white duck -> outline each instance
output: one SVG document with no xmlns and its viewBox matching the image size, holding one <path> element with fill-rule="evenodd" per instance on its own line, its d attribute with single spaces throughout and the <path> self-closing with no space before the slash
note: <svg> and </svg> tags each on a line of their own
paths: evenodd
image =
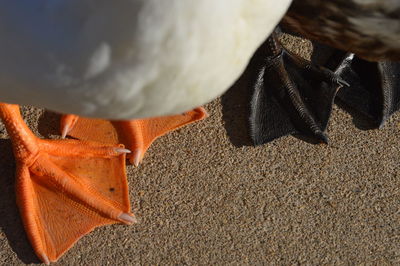
<svg viewBox="0 0 400 266">
<path fill-rule="evenodd" d="M 121 0 L 117 2 L 104 0 L 45 0 L 29 1 L 0 1 L 0 77 L 1 97 L 3 101 L 42 107 L 64 113 L 72 113 L 85 116 L 115 119 L 130 119 L 180 113 L 210 101 L 224 92 L 242 72 L 256 48 L 263 42 L 282 17 L 291 1 L 249 0 L 203 0 L 195 1 L 169 0 Z"/>
<path fill-rule="evenodd" d="M 291 0 L 201 0 L 193 1 L 171 0 L 120 0 L 116 1 L 100 0 L 15 0 L 0 2 L 0 98 L 5 102 L 38 106 L 65 113 L 72 113 L 85 116 L 115 119 L 129 119 L 179 113 L 208 102 L 222 93 L 238 78 L 255 50 L 270 33 L 284 14 Z M 118 222 L 132 223 L 136 220 L 129 211 L 126 179 L 124 170 L 125 156 L 129 151 L 120 146 L 70 140 L 58 141 L 37 139 L 22 121 L 17 105 L 0 104 L 0 113 L 12 139 L 17 165 L 17 198 L 26 231 L 38 257 L 45 263 L 57 260 L 79 238 L 97 226 Z M 154 132 L 161 122 L 156 119 L 156 125 L 147 119 L 133 125 L 125 125 L 124 129 L 131 128 L 138 139 L 155 138 L 161 133 Z M 178 124 L 163 126 L 170 129 L 204 117 L 204 110 L 197 109 L 188 115 L 178 117 Z M 134 149 L 133 162 L 138 164 L 150 140 Z"/>
</svg>

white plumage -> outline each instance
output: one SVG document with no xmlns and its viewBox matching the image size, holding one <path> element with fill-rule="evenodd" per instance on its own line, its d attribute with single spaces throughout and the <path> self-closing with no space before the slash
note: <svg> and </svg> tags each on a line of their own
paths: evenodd
<svg viewBox="0 0 400 266">
<path fill-rule="evenodd" d="M 205 103 L 220 95 L 234 82 L 244 69 L 255 50 L 268 36 L 287 10 L 291 0 L 195 0 L 53 0 L 0 0 L 0 101 L 39 106 L 65 113 L 72 113 L 87 116 L 117 119 L 127 119 L 162 115 L 182 112 Z"/>
</svg>

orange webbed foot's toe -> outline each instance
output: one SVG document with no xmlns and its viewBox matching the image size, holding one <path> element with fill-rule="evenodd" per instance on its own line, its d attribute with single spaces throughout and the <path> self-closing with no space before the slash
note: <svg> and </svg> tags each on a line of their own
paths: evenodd
<svg viewBox="0 0 400 266">
<path fill-rule="evenodd" d="M 196 108 L 188 112 L 178 115 L 169 116 L 145 119 L 141 119 L 126 121 L 112 121 L 79 117 L 74 115 L 66 115 L 62 117 L 60 127 L 63 136 L 68 135 L 81 140 L 87 140 L 111 144 L 122 143 L 133 152 L 127 155 L 128 160 L 137 167 L 141 161 L 145 153 L 152 143 L 159 137 L 167 133 L 191 123 L 201 120 L 207 117 L 207 112 L 202 108 Z"/>
<path fill-rule="evenodd" d="M 0 104 L 0 112 L 13 143 L 15 157 L 17 164 L 16 180 L 17 201 L 27 235 L 36 253 L 41 260 L 46 263 L 55 261 L 77 241 L 83 236 L 99 226 L 116 223 L 130 224 L 136 222 L 135 217 L 130 212 L 130 208 L 125 167 L 125 154 L 129 151 L 122 146 L 101 144 L 75 140 L 43 140 L 34 136 L 24 123 L 19 113 L 18 106 L 4 104 Z"/>
</svg>

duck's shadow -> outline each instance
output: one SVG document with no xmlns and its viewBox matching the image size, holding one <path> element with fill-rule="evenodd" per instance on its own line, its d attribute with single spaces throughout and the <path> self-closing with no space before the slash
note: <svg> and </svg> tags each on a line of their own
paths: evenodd
<svg viewBox="0 0 400 266">
<path fill-rule="evenodd" d="M 20 215 L 16 204 L 15 185 L 15 163 L 11 143 L 9 139 L 0 139 L 0 177 L 0 227 L 6 236 L 6 237 L 11 248 L 22 262 L 26 264 L 29 263 L 40 263 L 27 239 Z"/>
<path fill-rule="evenodd" d="M 51 138 L 55 136 L 60 136 L 59 126 L 60 122 L 60 114 L 46 110 L 40 117 L 38 123 L 38 132 L 45 138 Z"/>
<path fill-rule="evenodd" d="M 252 90 L 250 89 L 257 78 L 258 73 L 262 66 L 263 60 L 263 50 L 261 46 L 256 52 L 250 61 L 244 72 L 238 80 L 234 84 L 221 98 L 222 110 L 224 125 L 228 136 L 232 144 L 236 147 L 249 146 L 254 146 L 250 137 L 249 120 L 251 107 L 250 106 L 252 94 Z"/>
</svg>

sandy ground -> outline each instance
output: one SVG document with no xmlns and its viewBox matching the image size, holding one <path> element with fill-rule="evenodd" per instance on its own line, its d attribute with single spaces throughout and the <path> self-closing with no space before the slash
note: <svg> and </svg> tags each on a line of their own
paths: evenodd
<svg viewBox="0 0 400 266">
<path fill-rule="evenodd" d="M 131 204 L 141 223 L 133 226 L 116 225 L 99 228 L 81 240 L 59 260 L 58 265 L 73 265 L 196 264 L 240 265 L 265 263 L 282 265 L 297 264 L 400 264 L 400 175 L 399 165 L 400 115 L 393 116 L 382 130 L 362 131 L 356 127 L 350 115 L 335 106 L 328 130 L 330 145 L 312 145 L 292 137 L 285 137 L 260 147 L 252 147 L 247 134 L 247 88 L 249 79 L 246 73 L 225 95 L 206 106 L 211 116 L 206 120 L 182 129 L 158 140 L 149 150 L 142 165 L 138 168 L 128 167 Z M 25 236 L 15 202 L 14 185 L 14 164 L 10 143 L 3 127 L 0 127 L 0 265 L 32 264 L 38 262 Z M 31 108 L 24 108 L 24 116 L 31 127 L 44 138 L 57 136 L 58 115 Z M 299 39 L 286 41 L 299 53 L 307 54 L 311 47 Z"/>
</svg>

